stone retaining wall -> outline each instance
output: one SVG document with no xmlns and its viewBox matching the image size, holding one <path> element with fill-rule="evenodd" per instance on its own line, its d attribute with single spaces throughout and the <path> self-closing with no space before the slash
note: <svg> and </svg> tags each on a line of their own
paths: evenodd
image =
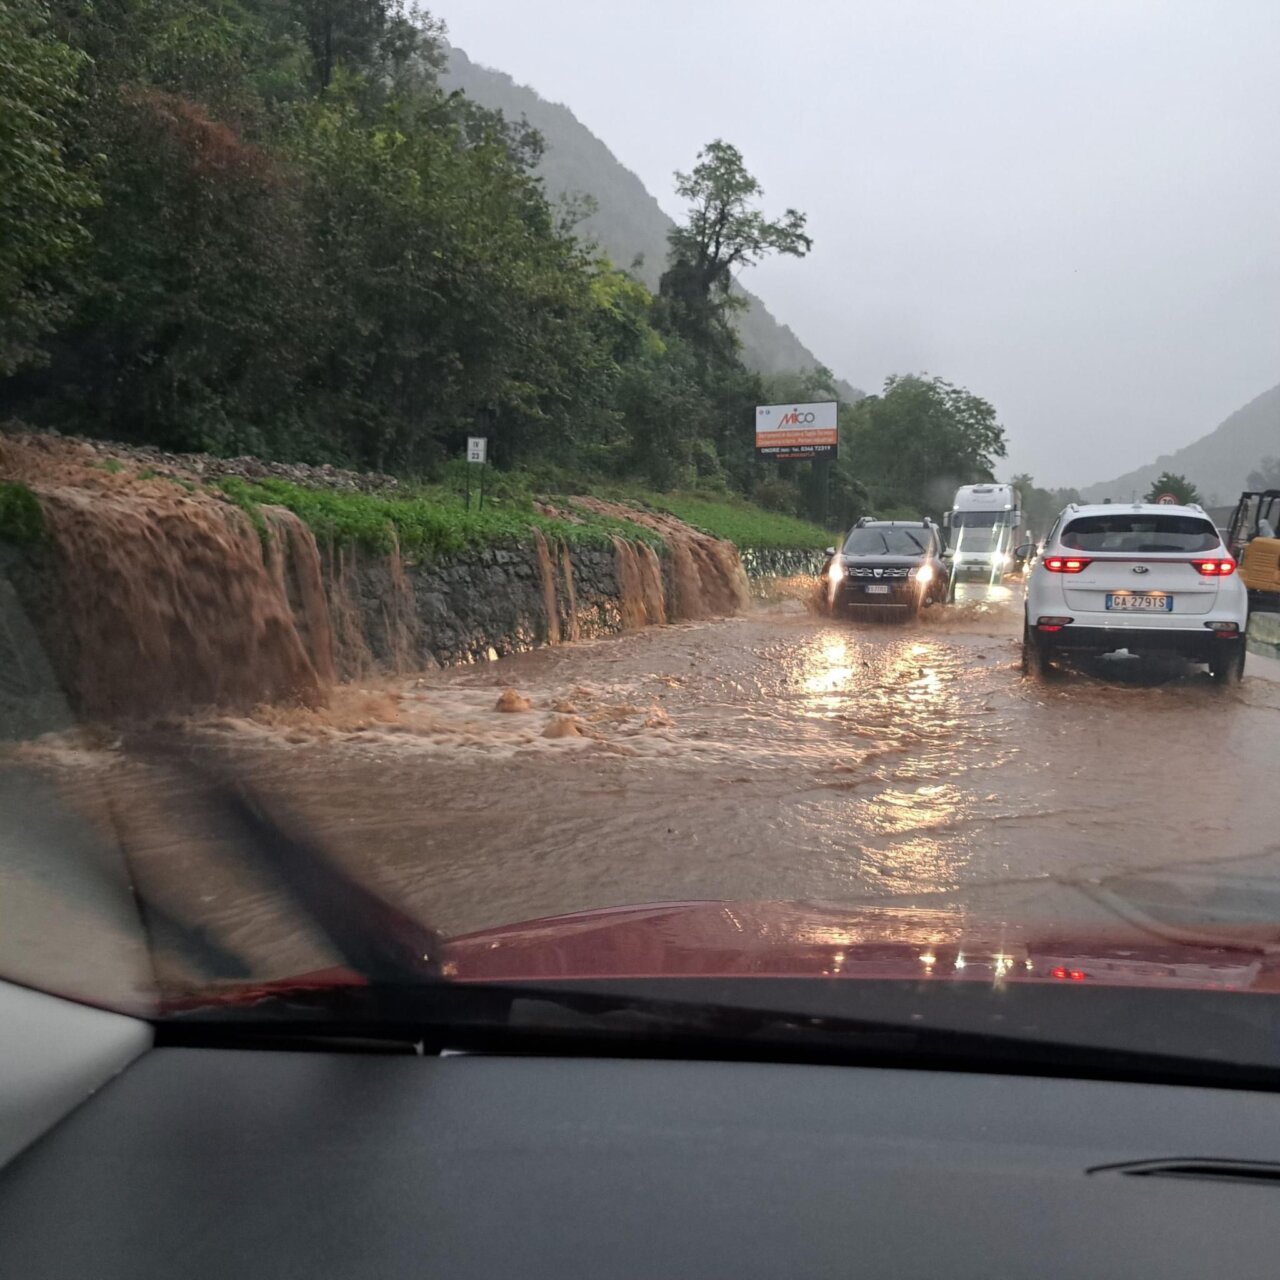
<svg viewBox="0 0 1280 1280">
<path fill-rule="evenodd" d="M 306 608 L 306 576 L 298 563 L 286 563 L 282 579 L 300 635 L 318 670 L 349 679 L 377 670 L 400 672 L 503 656 L 559 640 L 585 639 L 621 632 L 627 620 L 616 548 L 511 543 L 419 564 L 348 547 L 317 547 L 304 531 L 312 581 L 324 580 L 319 619 Z M 74 605 L 64 593 L 64 569 L 58 551 L 48 542 L 20 547 L 0 543 L 0 657 L 7 675 L 0 685 L 0 738 L 25 737 L 67 726 L 70 712 L 81 711 L 80 662 L 66 610 Z M 770 579 L 816 574 L 823 558 L 819 553 L 746 550 L 741 557 L 757 594 Z M 661 559 L 667 598 L 674 599 L 671 557 Z M 548 602 L 554 602 L 554 620 L 548 617 Z M 325 653 L 316 652 L 322 637 Z"/>
<path fill-rule="evenodd" d="M 825 552 L 818 550 L 740 549 L 740 557 L 749 578 L 754 579 L 769 577 L 791 577 L 803 575 L 817 576 L 826 560 Z"/>
<path fill-rule="evenodd" d="M 550 639 L 542 564 L 535 546 L 516 544 L 485 549 L 439 561 L 404 565 L 401 583 L 387 558 L 344 552 L 341 566 L 335 553 L 325 552 L 330 581 L 346 579 L 351 588 L 371 655 L 378 665 L 391 668 L 472 661 L 516 652 L 547 643 Z M 602 548 L 575 548 L 568 555 L 572 578 L 566 572 L 564 548 L 548 548 L 560 638 L 588 638 L 619 631 L 622 625 L 614 551 Z"/>
</svg>

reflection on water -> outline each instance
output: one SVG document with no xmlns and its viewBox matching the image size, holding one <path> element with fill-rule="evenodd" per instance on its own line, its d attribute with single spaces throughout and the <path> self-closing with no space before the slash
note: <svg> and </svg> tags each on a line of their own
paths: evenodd
<svg viewBox="0 0 1280 1280">
<path fill-rule="evenodd" d="M 1199 862 L 1256 853 L 1275 840 L 1270 765 L 1280 754 L 1280 690 L 1258 679 L 1224 695 L 1198 674 L 1130 687 L 1083 673 L 1047 685 L 1021 679 L 1017 664 L 1018 611 L 983 604 L 929 612 L 918 627 L 840 626 L 791 612 L 762 613 L 725 623 L 679 625 L 346 692 L 330 711 L 216 720 L 185 727 L 166 744 L 240 763 L 267 792 L 286 797 L 375 887 L 448 933 L 601 905 L 679 899 L 881 902 L 921 894 L 940 910 L 961 903 L 975 884 L 1030 883 L 1084 869 Z M 138 880 L 166 902 L 193 901 L 213 934 L 234 939 L 264 970 L 296 968 L 313 953 L 314 938 L 282 918 L 279 896 L 228 865 L 213 823 L 158 783 L 155 772 L 98 752 L 92 773 L 131 841 Z M 54 743 L 23 749 L 73 796 L 87 796 L 87 772 Z M 930 967 L 951 940 L 938 922 L 915 935 L 921 966 Z M 820 940 L 838 952 L 863 940 L 834 926 Z"/>
<path fill-rule="evenodd" d="M 810 674 L 804 675 L 802 683 L 806 691 L 813 694 L 835 694 L 844 690 L 853 676 L 853 668 L 847 664 L 849 654 L 848 645 L 842 640 L 832 640 L 823 644 L 821 650 L 821 661 L 814 664 Z M 821 709 L 833 710 L 839 706 L 839 699 L 824 698 L 816 705 Z"/>
</svg>

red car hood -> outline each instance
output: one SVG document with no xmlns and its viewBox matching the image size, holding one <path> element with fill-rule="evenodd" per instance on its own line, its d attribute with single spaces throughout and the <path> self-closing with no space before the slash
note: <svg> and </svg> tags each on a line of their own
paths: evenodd
<svg viewBox="0 0 1280 1280">
<path fill-rule="evenodd" d="M 896 907 L 847 908 L 784 902 L 684 901 L 589 910 L 492 928 L 447 940 L 441 961 L 443 976 L 452 981 L 493 983 L 662 978 L 801 978 L 983 983 L 1041 983 L 1280 992 L 1280 961 L 1254 929 L 1224 928 L 1192 941 L 1177 941 L 1125 927 L 1039 930 L 972 919 L 957 913 Z M 363 985 L 366 979 L 350 969 L 339 967 L 273 980 L 168 992 L 161 1011 L 174 1012 L 209 1005 L 243 1005 L 284 993 Z"/>
<path fill-rule="evenodd" d="M 1238 931 L 1222 931 L 1220 947 L 1213 939 L 1177 942 L 1120 929 L 1036 934 L 1013 926 L 972 921 L 956 913 L 893 907 L 846 909 L 797 903 L 697 901 L 657 903 L 580 912 L 495 928 L 451 939 L 445 949 L 444 975 L 462 981 L 519 981 L 561 979 L 676 977 L 791 977 L 1023 982 L 1029 981 L 1280 990 L 1280 964 L 1259 954 L 1256 944 Z"/>
</svg>

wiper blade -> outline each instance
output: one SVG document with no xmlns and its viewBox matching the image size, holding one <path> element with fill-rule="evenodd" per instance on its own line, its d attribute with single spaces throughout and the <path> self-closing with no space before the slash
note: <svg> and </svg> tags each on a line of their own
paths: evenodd
<svg viewBox="0 0 1280 1280">
<path fill-rule="evenodd" d="M 1280 1089 L 1280 1068 L 1269 1063 L 943 1026 L 921 1021 L 909 1002 L 902 1018 L 856 1017 L 650 996 L 627 990 L 599 990 L 596 984 L 544 985 L 439 982 L 414 987 L 354 988 L 335 993 L 298 992 L 281 999 L 275 1012 L 260 1006 L 254 1017 L 233 1016 L 206 1009 L 156 1025 L 157 1045 L 438 1053 L 444 1050 L 542 1056 L 597 1056 L 786 1062 L 1134 1080 L 1274 1090 Z"/>
<path fill-rule="evenodd" d="M 243 783 L 228 781 L 215 785 L 211 796 L 248 837 L 238 848 L 274 875 L 327 938 L 348 966 L 372 982 L 391 983 L 439 978 L 442 943 L 439 935 L 368 889 L 338 864 L 317 841 L 272 813 Z"/>
</svg>

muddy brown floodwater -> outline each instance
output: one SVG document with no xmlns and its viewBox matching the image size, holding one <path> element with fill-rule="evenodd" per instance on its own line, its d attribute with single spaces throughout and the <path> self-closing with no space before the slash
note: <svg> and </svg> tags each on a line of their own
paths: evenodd
<svg viewBox="0 0 1280 1280">
<path fill-rule="evenodd" d="M 660 900 L 759 899 L 858 903 L 915 900 L 950 909 L 970 903 L 974 889 L 1145 868 L 1229 864 L 1280 869 L 1273 775 L 1280 744 L 1280 689 L 1265 658 L 1238 688 L 1220 690 L 1195 669 L 1111 661 L 1039 684 L 1020 676 L 1016 602 L 939 609 L 911 628 L 826 621 L 787 601 L 732 620 L 661 627 L 338 693 L 329 711 L 283 711 L 183 726 L 181 742 L 232 760 L 268 795 L 285 799 L 358 874 L 447 935 L 582 908 Z M 196 909 L 201 925 L 267 972 L 284 972 L 318 958 L 302 926 L 285 922 L 277 896 L 228 863 L 217 848 L 216 822 L 174 798 L 159 769 L 119 759 L 121 753 L 52 744 L 27 753 L 83 808 L 95 791 L 130 848 L 140 887 L 177 911 Z"/>
</svg>

